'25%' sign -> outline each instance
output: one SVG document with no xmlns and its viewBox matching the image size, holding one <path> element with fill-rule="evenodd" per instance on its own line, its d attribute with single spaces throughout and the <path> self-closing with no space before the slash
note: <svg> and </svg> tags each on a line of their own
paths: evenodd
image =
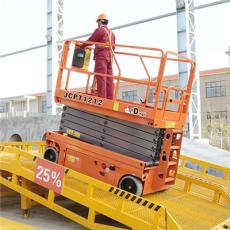
<svg viewBox="0 0 230 230">
<path fill-rule="evenodd" d="M 35 175 L 35 180 L 34 180 L 36 183 L 49 189 L 51 189 L 55 192 L 60 194 L 62 190 L 64 174 L 64 167 L 60 165 L 58 165 L 52 162 L 39 158 L 37 159 L 37 163 Z"/>
</svg>

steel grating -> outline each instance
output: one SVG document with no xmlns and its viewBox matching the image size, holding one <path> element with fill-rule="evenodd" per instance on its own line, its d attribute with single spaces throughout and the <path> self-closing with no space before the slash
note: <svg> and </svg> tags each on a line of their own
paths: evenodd
<svg viewBox="0 0 230 230">
<path fill-rule="evenodd" d="M 196 185 L 192 187 L 192 192 L 188 193 L 183 191 L 183 182 L 179 179 L 177 179 L 177 183 L 171 188 L 165 191 L 145 196 L 146 199 L 153 200 L 159 203 L 165 207 L 172 215 L 176 221 L 182 229 L 191 230 L 207 230 L 230 218 L 230 206 L 220 205 L 212 201 L 213 192 L 200 186 Z M 215 179 L 216 182 L 221 181 L 220 177 L 219 179 Z M 180 167 L 180 171 L 184 171 Z M 200 194 L 198 196 L 194 194 Z"/>
</svg>

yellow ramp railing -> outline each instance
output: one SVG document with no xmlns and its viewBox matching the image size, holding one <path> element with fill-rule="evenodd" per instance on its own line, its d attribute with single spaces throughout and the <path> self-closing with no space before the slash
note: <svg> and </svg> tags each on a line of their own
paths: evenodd
<svg viewBox="0 0 230 230">
<path fill-rule="evenodd" d="M 34 151 L 38 153 L 44 153 L 45 148 L 46 144 L 46 142 L 42 141 L 32 141 L 28 142 L 0 142 L 0 146 L 8 146 L 17 148 L 21 149 L 25 151 Z"/>
<path fill-rule="evenodd" d="M 187 168 L 186 165 L 187 162 L 192 163 L 193 163 L 197 166 L 201 168 L 200 174 L 203 175 L 212 175 L 208 173 L 210 169 L 218 171 L 223 173 L 223 179 L 229 181 L 230 181 L 230 168 L 222 166 L 208 162 L 194 158 L 183 155 L 181 155 L 180 158 L 180 167 L 183 168 Z M 230 159 L 230 155 L 229 153 L 229 157 Z M 213 174 L 212 176 L 214 176 Z"/>
<path fill-rule="evenodd" d="M 6 171 L 8 176 L 4 177 L 4 173 L 0 175 L 0 184 L 1 184 L 21 194 L 22 196 L 21 206 L 25 211 L 31 207 L 31 200 L 41 204 L 65 216 L 70 219 L 91 229 L 105 230 L 126 229 L 129 227 L 135 230 L 143 229 L 148 230 L 162 229 L 162 226 L 166 226 L 170 229 L 180 229 L 180 228 L 168 211 L 161 205 L 138 196 L 136 196 L 120 189 L 116 188 L 105 183 L 67 168 L 65 170 L 62 189 L 60 195 L 53 192 L 50 188 L 46 196 L 42 196 L 32 189 L 34 186 L 36 166 L 37 162 L 40 158 L 39 154 L 34 154 L 33 152 L 22 150 L 22 146 L 30 149 L 34 148 L 34 143 L 14 143 L 12 144 L 18 148 L 10 147 L 10 143 L 6 143 L 0 146 L 0 170 Z M 61 196 L 87 207 L 88 211 L 87 217 L 85 218 L 76 213 L 75 213 L 60 205 L 56 201 L 56 197 Z M 96 223 L 96 215 L 99 213 L 111 218 L 126 226 L 126 227 L 116 227 L 99 223 Z M 45 147 L 43 141 L 41 144 L 42 148 Z M 35 146 L 39 147 L 39 143 L 35 143 Z M 48 162 L 54 165 L 56 163 Z M 11 175 L 11 179 L 9 179 L 9 174 Z"/>
</svg>

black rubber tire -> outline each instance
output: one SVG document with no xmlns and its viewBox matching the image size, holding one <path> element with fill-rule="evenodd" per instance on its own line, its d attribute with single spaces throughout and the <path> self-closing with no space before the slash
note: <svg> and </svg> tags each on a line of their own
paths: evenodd
<svg viewBox="0 0 230 230">
<path fill-rule="evenodd" d="M 118 187 L 128 192 L 132 193 L 136 195 L 141 196 L 143 191 L 143 185 L 141 181 L 137 178 L 133 176 L 125 176 L 120 180 L 119 185 Z"/>
<path fill-rule="evenodd" d="M 58 151 L 54 148 L 50 147 L 48 147 L 45 151 L 43 157 L 43 158 L 52 162 L 53 162 L 57 163 L 59 155 Z"/>
</svg>

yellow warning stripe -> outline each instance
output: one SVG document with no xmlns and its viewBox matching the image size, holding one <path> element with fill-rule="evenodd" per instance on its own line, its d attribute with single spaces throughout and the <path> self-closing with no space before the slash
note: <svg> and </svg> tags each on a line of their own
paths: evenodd
<svg viewBox="0 0 230 230">
<path fill-rule="evenodd" d="M 122 198 L 128 200 L 132 202 L 140 205 L 141 206 L 146 207 L 155 211 L 159 211 L 161 207 L 161 206 L 158 205 L 139 196 L 137 196 L 128 192 L 126 192 L 118 188 L 114 187 L 110 187 L 109 192 Z"/>
</svg>

